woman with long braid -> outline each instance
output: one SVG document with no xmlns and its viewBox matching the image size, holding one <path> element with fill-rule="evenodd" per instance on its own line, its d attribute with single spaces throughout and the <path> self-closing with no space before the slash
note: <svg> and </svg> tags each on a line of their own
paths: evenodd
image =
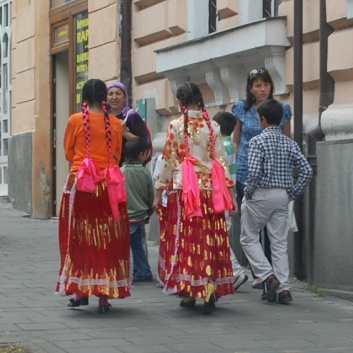
<svg viewBox="0 0 353 353">
<path fill-rule="evenodd" d="M 230 176 L 224 152 L 222 138 L 218 124 L 210 120 L 205 107 L 201 92 L 198 86 L 192 83 L 186 83 L 177 88 L 176 96 L 182 111 L 182 116 L 170 122 L 159 175 L 155 185 L 156 189 L 154 204 L 155 212 L 159 211 L 163 189 L 168 191 L 168 206 L 164 213 L 165 228 L 161 235 L 162 251 L 159 261 L 159 276 L 164 286 L 164 293 L 181 297 L 180 307 L 195 308 L 196 298 L 204 298 L 203 314 L 210 314 L 215 308 L 215 299 L 234 292 L 232 266 L 230 258 L 230 248 L 224 211 L 229 210 L 232 217 L 239 212 L 234 191 L 234 183 Z"/>
<path fill-rule="evenodd" d="M 59 243 L 61 259 L 61 263 L 56 290 L 57 294 L 64 295 L 73 295 L 67 306 L 76 307 L 88 304 L 88 297 L 94 295 L 99 297 L 99 312 L 103 313 L 109 310 L 108 298 L 124 298 L 130 296 L 129 286 L 130 280 L 130 245 L 129 224 L 126 203 L 124 199 L 126 195 L 123 175 L 118 167 L 119 159 L 121 155 L 123 130 L 121 122 L 113 116 L 108 115 L 106 99 L 107 95 L 107 88 L 103 81 L 96 79 L 90 79 L 84 85 L 82 91 L 82 112 L 71 115 L 68 121 L 64 137 L 64 145 L 65 157 L 72 164 L 64 189 L 59 218 Z"/>
</svg>

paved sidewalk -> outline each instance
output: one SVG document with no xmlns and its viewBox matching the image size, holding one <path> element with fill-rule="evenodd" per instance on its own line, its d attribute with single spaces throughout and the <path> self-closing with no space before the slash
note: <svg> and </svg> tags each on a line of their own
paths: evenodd
<svg viewBox="0 0 353 353">
<path fill-rule="evenodd" d="M 294 284 L 293 303 L 289 305 L 267 305 L 260 301 L 261 290 L 251 289 L 251 281 L 243 285 L 235 295 L 221 298 L 217 305 L 217 310 L 209 316 L 202 315 L 202 302 L 198 303 L 195 311 L 179 308 L 179 298 L 165 296 L 155 283 L 137 283 L 133 289 L 131 298 L 111 301 L 113 307 L 110 313 L 102 315 L 97 312 L 98 299 L 90 298 L 91 306 L 71 310 L 66 307 L 68 298 L 54 296 L 59 260 L 57 237 L 58 221 L 29 219 L 21 212 L 12 209 L 10 204 L 0 204 L 0 345 L 19 342 L 37 353 L 226 353 L 312 353 L 353 352 L 353 303 L 333 297 L 318 298 L 312 293 L 304 291 L 305 284 L 298 282 Z M 155 274 L 158 251 L 157 246 L 150 246 L 149 251 L 150 261 Z"/>
</svg>

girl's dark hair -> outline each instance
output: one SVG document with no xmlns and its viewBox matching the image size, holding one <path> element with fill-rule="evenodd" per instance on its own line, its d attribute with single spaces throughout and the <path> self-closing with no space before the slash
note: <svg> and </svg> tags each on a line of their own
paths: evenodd
<svg viewBox="0 0 353 353">
<path fill-rule="evenodd" d="M 185 133 L 188 134 L 188 129 L 187 131 L 188 123 L 188 105 L 196 105 L 204 111 L 205 107 L 203 99 L 202 94 L 199 88 L 196 84 L 190 82 L 186 82 L 178 87 L 176 92 L 176 96 L 180 101 L 182 105 L 182 111 L 184 115 L 184 125 Z"/>
<path fill-rule="evenodd" d="M 251 92 L 250 91 L 251 88 L 256 80 L 260 79 L 264 81 L 266 83 L 270 83 L 271 87 L 270 93 L 268 99 L 273 99 L 274 83 L 267 69 L 263 68 L 258 68 L 250 71 L 250 72 L 247 79 L 246 94 L 245 103 L 245 110 L 247 111 L 253 106 L 255 98 Z"/>
<path fill-rule="evenodd" d="M 150 147 L 150 146 L 144 139 L 138 137 L 127 140 L 124 146 L 125 160 L 125 161 L 130 162 L 136 161 L 140 155 L 140 154 L 146 152 L 144 151 L 149 151 Z"/>
<path fill-rule="evenodd" d="M 89 114 L 88 107 L 91 105 L 99 105 L 102 107 L 104 114 L 106 137 L 109 154 L 110 162 L 112 162 L 111 141 L 111 132 L 109 116 L 108 111 L 107 100 L 107 89 L 106 84 L 102 81 L 98 79 L 89 79 L 84 85 L 82 89 L 82 100 L 81 107 L 83 115 L 85 132 L 88 149 L 87 154 L 89 157 L 90 141 Z"/>
<path fill-rule="evenodd" d="M 213 159 L 215 158 L 214 153 L 215 140 L 212 125 L 205 106 L 201 91 L 197 85 L 190 82 L 186 82 L 177 88 L 176 96 L 180 101 L 182 105 L 182 112 L 184 116 L 184 131 L 186 150 L 189 155 L 188 138 L 189 135 L 188 130 L 188 105 L 197 105 L 202 110 L 203 116 L 205 120 L 210 132 L 211 152 L 211 158 Z"/>
<path fill-rule="evenodd" d="M 205 104 L 203 104 L 203 99 L 202 94 L 199 88 L 196 84 L 190 82 L 186 82 L 178 87 L 177 89 L 176 96 L 181 102 L 183 106 L 194 105 L 201 107 Z"/>
<path fill-rule="evenodd" d="M 98 79 L 89 79 L 84 85 L 82 89 L 82 101 L 86 101 L 89 105 L 97 104 L 101 104 L 102 101 L 106 101 L 107 93 L 107 89 L 106 84 L 102 81 Z"/>
<path fill-rule="evenodd" d="M 220 130 L 222 135 L 225 136 L 230 136 L 233 132 L 237 122 L 236 117 L 232 114 L 228 112 L 222 111 L 222 112 L 215 113 L 217 114 L 213 117 L 213 120 L 217 122 L 220 126 Z"/>
</svg>

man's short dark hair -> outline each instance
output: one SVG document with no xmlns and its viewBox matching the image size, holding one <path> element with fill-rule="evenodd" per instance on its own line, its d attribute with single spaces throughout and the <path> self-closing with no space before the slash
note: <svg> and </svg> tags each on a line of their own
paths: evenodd
<svg viewBox="0 0 353 353">
<path fill-rule="evenodd" d="M 228 112 L 221 111 L 216 114 L 213 118 L 213 120 L 217 122 L 220 126 L 221 134 L 224 136 L 230 136 L 232 133 L 235 127 L 237 122 L 236 117 L 232 114 Z"/>
<path fill-rule="evenodd" d="M 268 99 L 262 103 L 258 106 L 257 111 L 260 117 L 265 117 L 269 125 L 275 125 L 279 126 L 281 122 L 283 114 L 283 108 L 282 104 L 274 99 Z"/>
<path fill-rule="evenodd" d="M 142 153 L 149 150 L 149 145 L 144 139 L 137 137 L 127 140 L 124 146 L 125 161 L 136 161 L 140 155 Z"/>
</svg>

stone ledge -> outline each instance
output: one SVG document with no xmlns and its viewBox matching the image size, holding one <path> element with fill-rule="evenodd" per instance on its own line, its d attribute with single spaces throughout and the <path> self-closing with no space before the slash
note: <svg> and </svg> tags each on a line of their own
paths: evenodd
<svg viewBox="0 0 353 353">
<path fill-rule="evenodd" d="M 325 136 L 325 141 L 345 140 L 353 138 L 353 106 L 352 102 L 347 104 L 333 104 L 328 107 L 322 114 L 321 119 L 321 126 Z"/>
<path fill-rule="evenodd" d="M 353 292 L 349 291 L 338 290 L 332 289 L 323 289 L 326 295 L 335 296 L 333 297 L 338 297 L 338 298 L 353 302 Z"/>
</svg>

